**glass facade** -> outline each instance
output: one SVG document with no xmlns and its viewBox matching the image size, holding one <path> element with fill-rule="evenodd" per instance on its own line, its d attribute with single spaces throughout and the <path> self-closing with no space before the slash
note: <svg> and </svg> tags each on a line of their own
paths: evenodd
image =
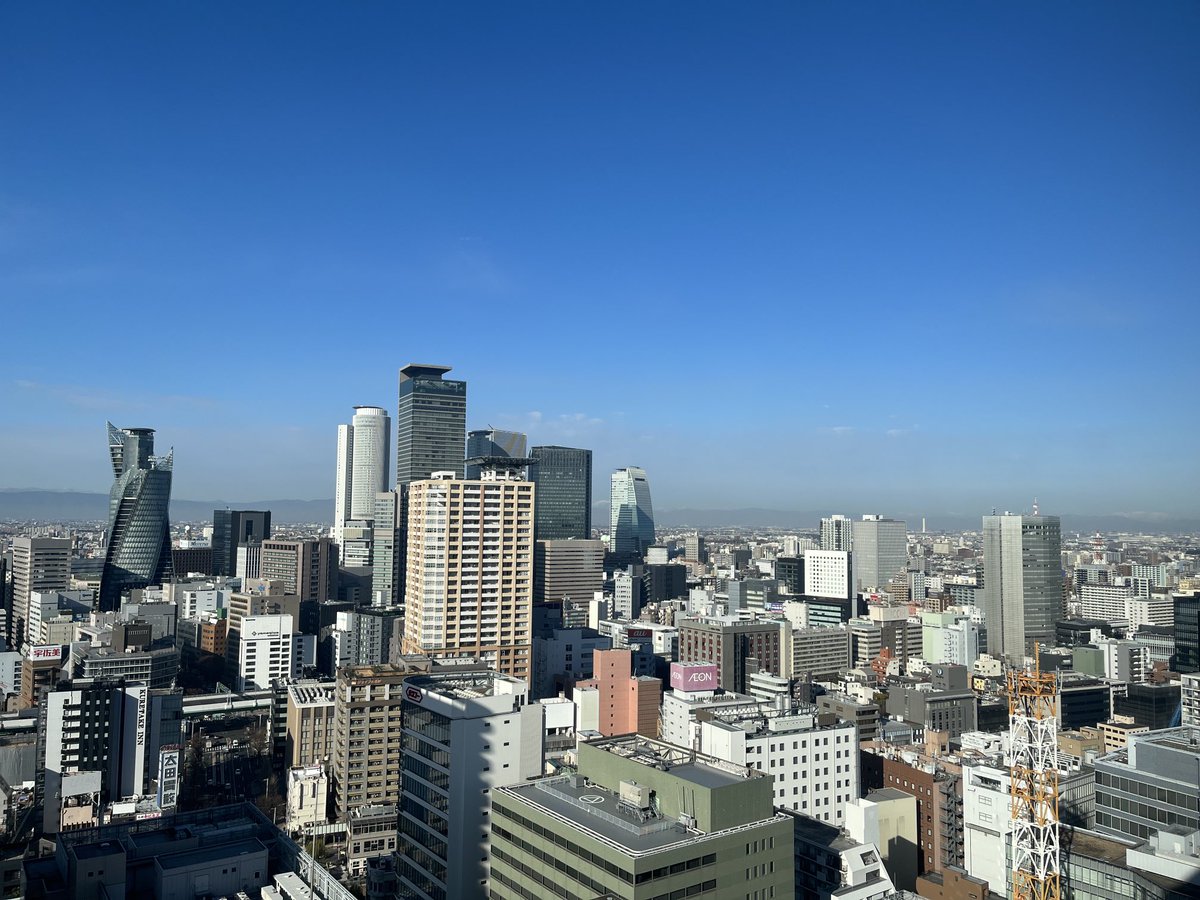
<svg viewBox="0 0 1200 900">
<path fill-rule="evenodd" d="M 533 447 L 530 456 L 538 462 L 530 468 L 530 480 L 536 484 L 535 539 L 542 540 L 590 539 L 592 527 L 591 515 L 592 499 L 592 451 L 558 446 Z"/>
<path fill-rule="evenodd" d="M 524 433 L 493 429 L 470 431 L 467 436 L 466 455 L 468 460 L 486 457 L 499 458 L 522 458 L 526 457 L 527 437 Z M 482 466 L 467 464 L 465 471 L 465 480 L 478 480 L 482 472 Z"/>
<path fill-rule="evenodd" d="M 451 368 L 440 366 L 408 365 L 400 371 L 397 423 L 397 486 L 428 478 L 435 471 L 453 471 L 461 478 L 464 468 L 466 441 L 466 381 L 447 380 L 442 377 Z"/>
<path fill-rule="evenodd" d="M 1186 595 L 1177 593 L 1174 598 L 1175 658 L 1171 670 L 1181 673 L 1200 673 L 1200 592 L 1194 592 Z"/>
<path fill-rule="evenodd" d="M 610 549 L 615 554 L 644 554 L 646 549 L 655 542 L 655 530 L 649 485 L 645 471 L 637 467 L 629 467 L 615 471 L 611 477 L 611 512 Z"/>
<path fill-rule="evenodd" d="M 242 544 L 261 541 L 271 537 L 271 511 L 226 510 L 214 510 L 212 546 L 213 552 L 213 574 L 233 577 L 236 573 L 237 549 Z"/>
<path fill-rule="evenodd" d="M 172 455 L 154 457 L 154 431 L 150 429 L 119 429 L 108 422 L 109 446 L 115 481 L 110 493 L 109 538 L 99 592 L 99 607 L 103 612 L 119 609 L 122 593 L 131 589 L 160 584 L 172 577 L 172 561 L 168 518 L 172 472 Z"/>
</svg>

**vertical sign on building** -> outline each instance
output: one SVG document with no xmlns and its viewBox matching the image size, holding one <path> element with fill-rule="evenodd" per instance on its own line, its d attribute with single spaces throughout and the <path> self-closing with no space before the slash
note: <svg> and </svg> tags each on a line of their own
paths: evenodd
<svg viewBox="0 0 1200 900">
<path fill-rule="evenodd" d="M 157 800 L 160 809 L 164 810 L 176 807 L 179 786 L 180 750 L 179 745 L 166 745 L 161 750 L 159 760 Z"/>
</svg>

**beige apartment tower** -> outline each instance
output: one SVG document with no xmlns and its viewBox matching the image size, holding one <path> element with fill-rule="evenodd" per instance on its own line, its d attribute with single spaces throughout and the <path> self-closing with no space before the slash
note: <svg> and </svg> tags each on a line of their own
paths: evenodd
<svg viewBox="0 0 1200 900">
<path fill-rule="evenodd" d="M 533 524 L 535 485 L 525 480 L 517 467 L 485 468 L 479 480 L 466 481 L 447 471 L 409 485 L 405 632 L 402 651 L 438 657 L 476 656 L 498 672 L 527 681 L 531 676 L 531 649 L 534 566 Z"/>
<path fill-rule="evenodd" d="M 25 645 L 33 642 L 36 636 L 27 634 L 30 596 L 34 592 L 66 591 L 70 583 L 71 540 L 67 538 L 51 538 L 18 536 L 13 539 L 12 586 L 12 613 L 8 623 L 9 631 L 8 639 L 9 647 L 19 650 Z"/>
</svg>

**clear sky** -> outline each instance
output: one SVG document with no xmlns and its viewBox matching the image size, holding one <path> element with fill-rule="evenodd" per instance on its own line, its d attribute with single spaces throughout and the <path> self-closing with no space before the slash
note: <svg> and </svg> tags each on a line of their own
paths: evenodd
<svg viewBox="0 0 1200 900">
<path fill-rule="evenodd" d="M 1040 501 L 1044 512 L 1195 512 L 1200 500 L 1197 333 L 1200 305 L 1200 4 L 1064 3 L 242 3 L 0 4 L 0 486 L 108 490 L 104 422 L 158 428 L 160 443 L 176 446 L 176 497 L 203 499 L 322 498 L 333 494 L 335 428 L 357 403 L 395 407 L 397 367 L 412 361 L 448 364 L 469 383 L 469 425 L 525 428 L 533 441 L 593 447 L 599 488 L 615 465 L 647 468 L 657 506 L 983 511 Z"/>
</svg>

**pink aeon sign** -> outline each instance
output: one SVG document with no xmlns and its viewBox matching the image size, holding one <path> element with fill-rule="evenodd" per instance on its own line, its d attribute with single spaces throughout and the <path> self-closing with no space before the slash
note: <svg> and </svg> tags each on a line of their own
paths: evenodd
<svg viewBox="0 0 1200 900">
<path fill-rule="evenodd" d="M 707 663 L 699 664 L 676 663 L 671 663 L 670 672 L 670 684 L 672 688 L 686 692 L 714 690 L 718 687 L 718 671 L 716 665 Z"/>
</svg>

